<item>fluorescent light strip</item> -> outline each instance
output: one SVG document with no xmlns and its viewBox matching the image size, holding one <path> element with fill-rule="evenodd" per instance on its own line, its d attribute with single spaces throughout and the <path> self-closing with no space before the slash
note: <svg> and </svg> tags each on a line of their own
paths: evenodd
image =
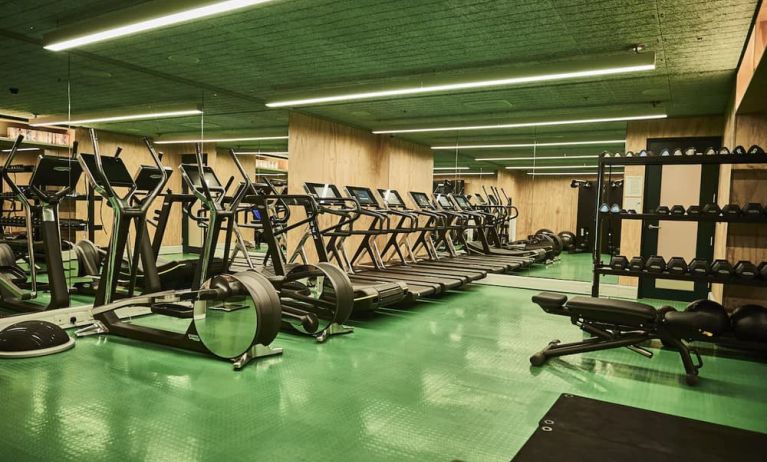
<svg viewBox="0 0 767 462">
<path fill-rule="evenodd" d="M 258 173 L 257 171 L 256 175 L 259 176 L 285 176 L 288 174 L 284 173 Z"/>
<path fill-rule="evenodd" d="M 550 169 L 586 169 L 598 167 L 595 165 L 583 165 L 581 166 L 508 166 L 504 169 L 511 170 L 527 170 Z"/>
<path fill-rule="evenodd" d="M 467 145 L 445 146 L 432 146 L 431 150 L 444 150 L 467 149 L 484 149 L 507 148 L 538 147 L 570 146 L 585 145 L 625 144 L 625 140 L 603 140 L 601 141 L 582 141 L 560 142 L 536 143 L 508 144 L 480 145 Z"/>
<path fill-rule="evenodd" d="M 236 152 L 237 155 L 253 155 L 258 156 L 271 157 L 283 159 L 287 159 L 289 152 L 269 152 L 249 151 L 244 152 Z"/>
<path fill-rule="evenodd" d="M 101 117 L 82 119 L 69 120 L 65 119 L 47 121 L 43 123 L 32 123 L 29 125 L 35 127 L 61 125 L 78 125 L 91 123 L 119 122 L 123 121 L 140 120 L 162 118 L 176 117 L 202 114 L 202 110 L 195 109 L 191 110 L 146 113 L 117 116 Z"/>
<path fill-rule="evenodd" d="M 576 156 L 542 156 L 520 157 L 508 157 L 486 158 L 475 158 L 474 161 L 505 161 L 528 160 L 557 160 L 580 159 L 584 159 L 599 158 L 599 155 L 580 155 Z"/>
<path fill-rule="evenodd" d="M 17 152 L 28 151 L 36 151 L 41 149 L 39 148 L 19 148 L 18 147 Z M 1 151 L 7 153 L 11 152 L 11 149 L 5 149 Z"/>
<path fill-rule="evenodd" d="M 175 144 L 198 143 L 223 142 L 255 141 L 284 140 L 288 139 L 288 136 L 269 136 L 265 137 L 254 137 L 232 138 L 222 138 L 200 139 L 167 140 L 160 140 L 153 142 L 156 144 Z"/>
<path fill-rule="evenodd" d="M 553 172 L 535 173 L 531 172 L 526 175 L 537 176 L 569 176 L 573 177 L 580 176 L 597 176 L 599 172 Z M 621 172 L 613 172 L 609 175 L 613 176 L 618 175 L 622 176 L 625 173 Z"/>
<path fill-rule="evenodd" d="M 662 119 L 668 116 L 665 114 L 658 114 L 654 115 L 647 115 L 605 118 L 577 119 L 571 120 L 549 121 L 491 125 L 449 127 L 429 128 L 405 129 L 377 130 L 373 131 L 374 134 L 389 134 L 408 133 L 431 132 L 454 131 L 480 130 L 489 129 L 512 128 L 518 128 L 580 124 L 601 123 L 641 120 Z"/>
<path fill-rule="evenodd" d="M 388 90 L 354 93 L 339 95 L 272 102 L 265 105 L 274 108 L 279 107 L 300 106 L 347 101 L 412 95 L 489 87 L 508 86 L 531 83 L 589 77 L 654 70 L 655 64 L 649 64 L 626 66 L 620 66 L 601 69 L 594 69 L 581 71 L 557 73 L 470 82 L 424 86 Z"/>
<path fill-rule="evenodd" d="M 457 176 L 478 175 L 494 175 L 497 173 L 495 172 L 457 172 L 453 173 L 434 173 L 433 176 Z"/>
<path fill-rule="evenodd" d="M 230 0 L 223 1 L 200 7 L 186 10 L 114 28 L 48 44 L 43 48 L 53 51 L 59 51 L 126 36 L 153 29 L 160 28 L 176 24 L 236 10 L 267 2 L 272 0 Z"/>
<path fill-rule="evenodd" d="M 432 169 L 436 171 L 441 170 L 469 170 L 469 167 L 435 167 Z"/>
</svg>

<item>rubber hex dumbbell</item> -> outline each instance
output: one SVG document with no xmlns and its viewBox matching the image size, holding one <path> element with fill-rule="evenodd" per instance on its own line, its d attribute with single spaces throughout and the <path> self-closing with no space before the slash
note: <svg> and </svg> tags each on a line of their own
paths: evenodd
<svg viewBox="0 0 767 462">
<path fill-rule="evenodd" d="M 761 155 L 765 154 L 765 152 L 763 148 L 758 145 L 753 145 L 748 149 L 748 154 L 754 154 Z"/>
<path fill-rule="evenodd" d="M 739 145 L 733 149 L 732 154 L 739 155 L 743 155 L 747 153 L 746 149 L 743 146 Z"/>
<path fill-rule="evenodd" d="M 680 205 L 675 205 L 671 207 L 670 212 L 671 215 L 681 216 L 685 214 L 685 210 L 684 206 Z"/>
<path fill-rule="evenodd" d="M 692 205 L 687 208 L 687 214 L 691 216 L 697 216 L 701 215 L 702 211 L 702 210 L 701 206 L 697 205 Z"/>
<path fill-rule="evenodd" d="M 673 274 L 677 274 L 679 275 L 688 273 L 688 267 L 687 263 L 684 258 L 680 257 L 672 257 L 667 263 L 666 267 L 668 272 Z"/>
<path fill-rule="evenodd" d="M 660 156 L 662 157 L 671 156 L 671 151 L 669 148 L 665 148 L 661 150 Z"/>
<path fill-rule="evenodd" d="M 654 255 L 648 258 L 645 265 L 645 269 L 649 272 L 656 273 L 661 273 L 665 271 L 667 266 L 664 258 L 660 256 Z"/>
<path fill-rule="evenodd" d="M 767 261 L 764 261 L 759 264 L 758 269 L 758 273 L 760 278 L 766 281 L 767 281 Z"/>
<path fill-rule="evenodd" d="M 753 279 L 757 277 L 758 271 L 757 267 L 752 262 L 745 260 L 741 260 L 735 265 L 734 270 L 735 275 L 739 278 L 746 279 Z"/>
<path fill-rule="evenodd" d="M 643 271 L 645 267 L 645 261 L 644 257 L 640 256 L 635 256 L 630 260 L 629 265 L 629 269 L 632 271 Z"/>
<path fill-rule="evenodd" d="M 708 261 L 704 259 L 695 258 L 688 264 L 688 270 L 691 274 L 695 275 L 702 276 L 708 275 L 711 271 L 710 265 Z"/>
<path fill-rule="evenodd" d="M 742 212 L 744 216 L 752 218 L 760 218 L 765 214 L 765 210 L 762 204 L 753 202 L 747 204 L 743 207 Z"/>
<path fill-rule="evenodd" d="M 703 206 L 702 211 L 703 214 L 709 216 L 719 216 L 721 212 L 721 210 L 717 203 L 708 203 Z"/>
<path fill-rule="evenodd" d="M 629 264 L 627 257 L 620 255 L 611 257 L 610 266 L 613 270 L 617 270 L 621 271 L 626 270 Z"/>
<path fill-rule="evenodd" d="M 655 213 L 659 215 L 668 215 L 670 214 L 670 210 L 668 206 L 666 206 L 660 205 L 662 206 L 658 206 L 655 210 Z"/>
<path fill-rule="evenodd" d="M 721 259 L 717 259 L 712 263 L 711 268 L 711 274 L 718 277 L 724 278 L 728 278 L 732 277 L 734 270 L 732 266 L 728 261 Z"/>
<path fill-rule="evenodd" d="M 728 204 L 723 207 L 721 211 L 722 215 L 729 217 L 736 217 L 740 216 L 742 212 L 740 206 L 737 204 Z"/>
</svg>

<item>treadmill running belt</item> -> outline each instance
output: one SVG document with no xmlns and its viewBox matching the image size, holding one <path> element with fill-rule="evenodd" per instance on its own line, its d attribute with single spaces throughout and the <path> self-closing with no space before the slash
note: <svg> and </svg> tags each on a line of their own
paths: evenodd
<svg viewBox="0 0 767 462">
<path fill-rule="evenodd" d="M 562 394 L 541 421 L 539 426 L 512 461 L 517 462 L 571 462 L 603 460 L 607 461 L 638 462 L 658 461 L 663 462 L 693 461 L 697 462 L 720 461 L 764 461 L 767 444 L 767 434 L 730 427 L 571 395 Z"/>
</svg>

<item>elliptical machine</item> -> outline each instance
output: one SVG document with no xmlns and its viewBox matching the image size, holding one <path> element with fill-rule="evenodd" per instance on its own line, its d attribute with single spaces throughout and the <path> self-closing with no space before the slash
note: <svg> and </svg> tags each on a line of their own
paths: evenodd
<svg viewBox="0 0 767 462">
<path fill-rule="evenodd" d="M 145 143 L 162 178 L 154 189 L 141 199 L 134 199 L 136 184 L 120 158 L 100 156 L 96 130 L 90 129 L 94 154 L 78 154 L 77 159 L 94 188 L 110 205 L 114 213 L 112 232 L 93 308 L 94 324 L 78 331 L 77 335 L 109 334 L 206 354 L 232 362 L 236 371 L 257 357 L 280 354 L 282 349 L 269 347 L 280 327 L 280 307 L 278 295 L 265 277 L 254 272 L 245 272 L 206 279 L 214 242 L 208 238 L 198 263 L 198 280 L 202 282 L 193 290 L 175 291 L 159 291 L 159 280 L 151 246 L 141 245 L 145 237 L 146 217 L 149 206 L 167 182 L 167 175 L 156 152 L 147 138 Z M 145 307 L 151 313 L 192 320 L 184 333 L 135 324 L 121 318 L 118 313 L 119 309 Z M 130 263 L 130 274 L 126 297 L 118 300 L 117 283 L 132 224 L 135 229 L 135 251 Z M 135 289 L 139 258 L 141 260 L 145 282 L 142 296 L 132 296 Z M 122 196 L 116 193 L 115 188 L 124 188 L 129 191 Z"/>
<path fill-rule="evenodd" d="M 303 220 L 291 225 L 273 220 L 269 210 L 278 202 L 285 211 L 289 205 L 311 207 L 312 197 L 303 195 L 286 195 L 264 196 L 258 193 L 235 153 L 230 151 L 231 156 L 244 180 L 244 184 L 232 198 L 226 197 L 226 190 L 211 167 L 203 164 L 200 146 L 196 146 L 196 164 L 181 164 L 180 169 L 182 177 L 191 191 L 198 199 L 207 215 L 203 253 L 209 266 L 221 231 L 226 230 L 224 254 L 224 269 L 229 263 L 231 236 L 236 236 L 240 245 L 244 247 L 237 224 L 236 219 L 240 203 L 247 198 L 246 202 L 254 205 L 263 237 L 269 244 L 269 255 L 274 265 L 274 274 L 262 274 L 254 267 L 252 271 L 246 271 L 267 278 L 278 292 L 281 305 L 283 328 L 293 332 L 312 336 L 319 342 L 324 342 L 332 335 L 350 333 L 354 329 L 343 325 L 351 315 L 354 299 L 354 292 L 348 276 L 339 268 L 329 263 L 295 265 L 289 268 L 285 264 L 285 257 L 277 244 L 277 236 L 308 222 Z M 195 274 L 193 289 L 202 281 L 200 274 Z M 208 267 L 203 268 L 200 264 L 196 271 L 206 271 Z"/>
</svg>

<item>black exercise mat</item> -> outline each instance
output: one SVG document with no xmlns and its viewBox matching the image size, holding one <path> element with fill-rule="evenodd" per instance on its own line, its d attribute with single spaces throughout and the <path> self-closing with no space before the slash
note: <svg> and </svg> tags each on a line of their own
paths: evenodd
<svg viewBox="0 0 767 462">
<path fill-rule="evenodd" d="M 641 462 L 655 461 L 666 462 L 693 461 L 697 462 L 720 461 L 767 461 L 767 434 L 740 429 L 571 395 L 562 394 L 539 423 L 539 427 L 511 462 L 561 462 L 596 461 Z"/>
</svg>

